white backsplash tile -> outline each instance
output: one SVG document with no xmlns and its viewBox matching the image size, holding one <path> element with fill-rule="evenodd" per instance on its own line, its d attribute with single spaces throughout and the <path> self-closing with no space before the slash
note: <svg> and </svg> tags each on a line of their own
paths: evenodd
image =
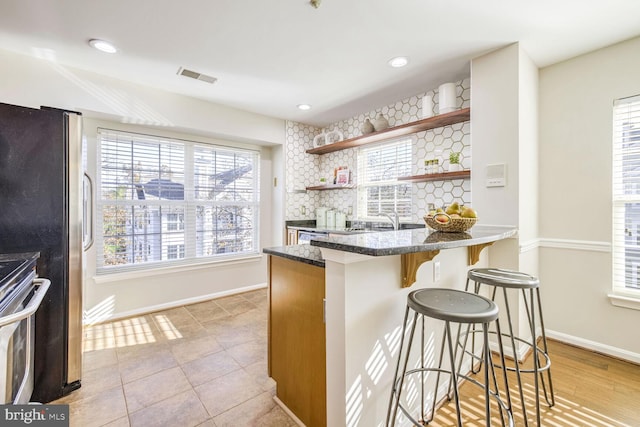
<svg viewBox="0 0 640 427">
<path fill-rule="evenodd" d="M 339 121 L 323 129 L 290 121 L 286 121 L 286 220 L 314 219 L 316 207 L 325 206 L 347 213 L 354 212 L 347 219 L 356 219 L 357 189 L 298 192 L 308 186 L 320 185 L 320 178 L 324 176 L 329 181 L 333 180 L 334 168 L 345 166 L 351 170 L 353 183 L 357 183 L 357 148 L 348 149 L 322 155 L 307 154 L 305 150 L 313 148 L 313 138 L 324 131 L 338 130 L 343 133 L 345 140 L 362 134 L 361 127 L 367 117 L 373 121 L 380 112 L 389 121 L 389 125 L 393 126 L 421 119 L 422 100 L 424 95 L 432 95 L 433 103 L 431 110 L 437 115 L 438 101 L 438 88 L 412 96 L 389 105 Z M 470 123 L 466 122 L 417 133 L 413 149 L 413 171 L 416 175 L 424 173 L 424 160 L 431 158 L 437 153 L 440 158 L 440 168 L 444 171 L 448 170 L 449 163 L 448 156 L 451 151 L 461 152 L 461 163 L 465 169 L 471 168 L 471 146 Z M 435 181 L 412 184 L 413 207 L 412 214 L 413 222 L 421 222 L 429 203 L 439 206 L 447 205 L 456 200 L 465 204 L 471 204 L 470 180 L 460 180 Z M 470 106 L 470 78 L 456 82 L 457 108 L 466 108 Z"/>
</svg>

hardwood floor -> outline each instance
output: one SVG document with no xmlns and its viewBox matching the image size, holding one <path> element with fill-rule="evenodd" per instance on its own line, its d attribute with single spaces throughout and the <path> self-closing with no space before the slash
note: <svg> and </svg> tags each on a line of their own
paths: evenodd
<svg viewBox="0 0 640 427">
<path fill-rule="evenodd" d="M 541 424 L 545 426 L 574 427 L 591 426 L 595 427 L 614 426 L 640 427 L 640 365 L 635 364 L 602 355 L 555 341 L 549 340 L 549 353 L 552 360 L 551 370 L 555 397 L 555 407 L 549 408 L 541 397 Z M 465 426 L 484 426 L 484 398 L 481 389 L 470 384 L 464 384 L 461 388 Z M 456 426 L 454 406 L 452 402 L 438 409 L 436 419 L 428 426 Z M 522 375 L 525 382 L 525 398 L 530 426 L 535 426 L 533 375 Z M 514 420 L 517 426 L 524 425 L 520 400 L 517 393 L 512 389 Z M 515 375 L 509 375 L 509 383 L 512 388 L 515 384 Z M 497 418 L 494 425 L 501 425 Z M 497 405 L 492 404 L 495 413 Z"/>
</svg>

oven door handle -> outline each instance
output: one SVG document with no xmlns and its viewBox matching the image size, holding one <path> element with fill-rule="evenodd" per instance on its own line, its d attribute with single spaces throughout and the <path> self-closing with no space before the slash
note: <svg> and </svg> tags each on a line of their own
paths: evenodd
<svg viewBox="0 0 640 427">
<path fill-rule="evenodd" d="M 18 312 L 0 318 L 0 327 L 14 323 L 30 317 L 36 312 L 42 301 L 50 285 L 50 280 L 46 279 L 34 279 L 34 286 L 37 286 L 38 288 L 33 297 L 25 308 Z"/>
<path fill-rule="evenodd" d="M 18 404 L 23 394 L 32 370 L 31 350 L 32 341 L 31 332 L 31 327 L 33 320 L 33 316 L 39 307 L 50 285 L 50 280 L 46 279 L 34 279 L 33 286 L 39 287 L 26 307 L 22 310 L 11 315 L 0 318 L 0 326 L 2 326 L 26 319 L 27 323 L 26 334 L 25 363 L 25 371 L 19 388 L 13 403 Z"/>
</svg>

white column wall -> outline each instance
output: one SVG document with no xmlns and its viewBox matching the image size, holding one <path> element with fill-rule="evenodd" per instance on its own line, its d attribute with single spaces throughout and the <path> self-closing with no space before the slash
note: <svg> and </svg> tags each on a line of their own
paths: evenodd
<svg viewBox="0 0 640 427">
<path fill-rule="evenodd" d="M 474 203 L 478 210 L 481 222 L 493 224 L 514 225 L 518 227 L 518 243 L 505 250 L 505 245 L 490 251 L 491 266 L 509 268 L 538 276 L 538 255 L 535 245 L 538 231 L 538 69 L 518 43 L 516 43 L 474 59 L 471 65 L 472 92 L 471 103 L 472 149 L 472 188 Z M 519 335 L 524 338 L 530 336 L 522 299 L 510 291 L 509 298 L 514 327 Z M 486 187 L 486 167 L 492 164 L 506 164 L 506 183 L 504 187 Z M 506 313 L 504 305 L 500 302 L 501 312 Z M 519 350 L 523 352 L 527 349 L 523 345 Z"/>
<path fill-rule="evenodd" d="M 519 47 L 516 43 L 507 47 L 472 60 L 471 67 L 471 120 L 472 174 L 471 181 L 474 206 L 478 213 L 479 223 L 494 225 L 519 225 L 519 154 L 518 150 L 519 126 L 518 89 Z M 489 188 L 485 186 L 486 176 L 486 167 L 492 164 L 506 164 L 506 186 Z"/>
</svg>

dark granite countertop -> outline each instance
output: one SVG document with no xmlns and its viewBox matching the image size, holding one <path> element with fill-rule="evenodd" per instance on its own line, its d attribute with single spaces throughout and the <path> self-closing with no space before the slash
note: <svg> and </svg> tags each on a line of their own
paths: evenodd
<svg viewBox="0 0 640 427">
<path fill-rule="evenodd" d="M 373 256 L 385 256 L 445 249 L 470 246 L 504 239 L 514 236 L 517 232 L 516 227 L 506 226 L 489 226 L 477 225 L 463 233 L 453 233 L 439 232 L 428 229 L 419 229 L 379 232 L 318 238 L 313 238 L 310 243 L 313 246 Z"/>
<path fill-rule="evenodd" d="M 394 231 L 373 232 L 312 239 L 310 245 L 296 245 L 268 248 L 263 249 L 264 253 L 278 256 L 318 266 L 324 267 L 325 263 L 320 250 L 321 247 L 373 256 L 385 256 L 470 246 L 505 239 L 516 235 L 517 228 L 509 226 L 490 226 L 476 225 L 469 231 L 462 233 L 453 233 L 439 232 L 424 228 Z"/>
<path fill-rule="evenodd" d="M 319 248 L 306 244 L 302 244 L 300 245 L 295 245 L 276 247 L 268 248 L 264 248 L 262 252 L 272 255 L 278 256 L 297 261 L 325 268 L 325 263 Z"/>
</svg>

